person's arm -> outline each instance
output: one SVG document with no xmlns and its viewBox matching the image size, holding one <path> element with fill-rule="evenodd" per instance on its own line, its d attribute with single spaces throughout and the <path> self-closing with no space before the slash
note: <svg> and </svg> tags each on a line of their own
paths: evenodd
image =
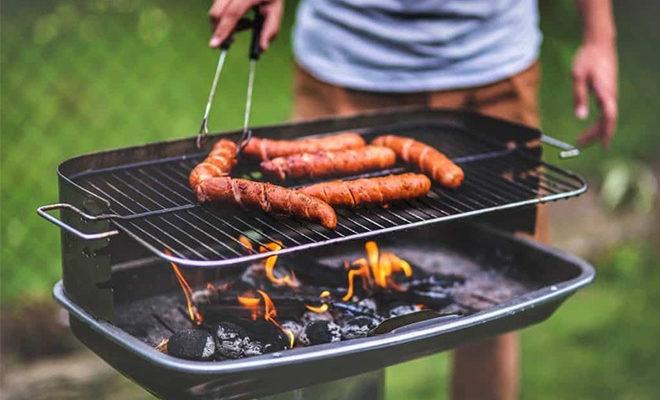
<svg viewBox="0 0 660 400">
<path fill-rule="evenodd" d="M 259 5 L 259 11 L 264 17 L 264 24 L 260 39 L 260 45 L 262 50 L 266 50 L 279 31 L 284 8 L 284 0 L 215 0 L 208 12 L 213 32 L 209 46 L 216 49 L 231 34 L 240 18 L 250 10 L 254 6 Z"/>
<path fill-rule="evenodd" d="M 607 146 L 614 135 L 618 117 L 618 100 L 617 73 L 618 65 L 616 47 L 616 30 L 613 17 L 611 0 L 574 0 L 582 19 L 583 31 L 582 43 L 576 54 L 573 65 L 573 80 L 575 111 L 576 118 L 585 119 L 589 116 L 589 94 L 591 90 L 595 96 L 600 112 L 600 118 L 589 128 L 579 135 L 578 140 L 580 144 L 585 145 L 598 140 Z"/>
</svg>

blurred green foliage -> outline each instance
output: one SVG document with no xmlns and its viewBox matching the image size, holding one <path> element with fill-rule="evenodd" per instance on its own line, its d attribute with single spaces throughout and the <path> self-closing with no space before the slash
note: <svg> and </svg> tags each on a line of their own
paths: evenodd
<svg viewBox="0 0 660 400">
<path fill-rule="evenodd" d="M 1 57 L 2 61 L 1 177 L 2 189 L 2 300 L 13 299 L 20 293 L 45 294 L 60 274 L 58 257 L 59 231 L 36 216 L 34 210 L 39 205 L 57 201 L 56 168 L 61 161 L 87 152 L 191 135 L 197 129 L 209 86 L 217 54 L 206 47 L 209 34 L 206 18 L 207 1 L 169 2 L 162 0 L 83 0 L 29 1 L 10 0 L 3 4 Z M 660 149 L 660 135 L 649 134 L 659 121 L 653 105 L 658 91 L 658 52 L 642 52 L 660 45 L 657 35 L 650 35 L 652 10 L 660 5 L 634 0 L 619 8 L 621 61 L 621 125 L 610 153 L 629 158 L 650 157 Z M 545 35 L 542 60 L 544 67 L 542 100 L 544 126 L 548 133 L 570 141 L 585 124 L 576 122 L 572 115 L 570 76 L 571 57 L 580 37 L 577 18 L 571 1 L 542 2 L 543 27 Z M 289 2 L 281 37 L 263 58 L 258 67 L 252 123 L 263 124 L 284 121 L 290 115 L 292 64 L 289 36 L 295 5 Z M 243 33 L 230 53 L 211 120 L 211 129 L 220 130 L 238 127 L 241 119 L 247 71 L 246 56 L 247 35 Z M 596 172 L 603 156 L 602 149 L 591 148 L 580 159 L 564 164 L 582 170 Z"/>
<path fill-rule="evenodd" d="M 6 0 L 1 13 L 1 143 L 0 150 L 1 218 L 1 301 L 12 301 L 23 295 L 45 296 L 60 275 L 59 231 L 36 216 L 34 209 L 39 205 L 57 201 L 56 167 L 61 161 L 77 155 L 98 150 L 188 136 L 197 130 L 218 53 L 208 50 L 207 1 L 173 2 L 162 0 Z M 657 246 L 631 243 L 602 256 L 599 283 L 570 300 L 551 321 L 524 332 L 523 396 L 527 398 L 660 398 L 657 381 L 660 372 L 657 336 L 660 327 L 655 306 L 660 303 L 658 292 Z M 658 127 L 657 97 L 660 92 L 660 37 L 655 19 L 660 13 L 660 3 L 637 0 L 615 3 L 619 28 L 620 76 L 620 126 L 609 153 L 593 146 L 579 158 L 562 164 L 589 174 L 600 173 L 607 158 L 651 160 L 660 153 L 660 136 L 653 131 Z M 541 102 L 544 127 L 547 133 L 570 142 L 586 124 L 573 119 L 570 72 L 572 55 L 579 42 L 579 26 L 571 0 L 541 1 L 542 25 L 545 35 L 542 57 L 543 77 Z M 289 36 L 295 2 L 289 2 L 282 35 L 260 62 L 257 75 L 252 123 L 263 124 L 287 120 L 290 111 L 292 64 Z M 445 354 L 397 366 L 388 372 L 388 398 L 440 398 L 446 389 L 444 381 L 448 365 Z M 227 61 L 211 121 L 211 129 L 219 130 L 240 127 L 247 74 L 246 35 L 240 36 Z"/>
<path fill-rule="evenodd" d="M 628 243 L 597 258 L 594 262 L 599 266 L 597 284 L 576 294 L 548 321 L 522 331 L 522 371 L 521 394 L 523 399 L 660 399 L 660 349 L 657 345 L 657 334 L 660 330 L 660 323 L 656 308 L 660 301 L 657 285 L 660 280 L 660 271 L 657 264 L 660 250 L 647 243 Z M 447 397 L 448 355 L 442 354 L 388 368 L 387 374 L 387 399 L 441 399 Z"/>
</svg>

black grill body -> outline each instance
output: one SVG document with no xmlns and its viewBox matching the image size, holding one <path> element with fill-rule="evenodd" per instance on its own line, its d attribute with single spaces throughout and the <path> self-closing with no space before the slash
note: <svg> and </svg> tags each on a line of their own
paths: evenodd
<svg viewBox="0 0 660 400">
<path fill-rule="evenodd" d="M 531 241 L 469 223 L 446 223 L 387 235 L 378 239 L 382 247 L 403 255 L 414 265 L 432 265 L 435 260 L 450 259 L 454 261 L 478 264 L 485 270 L 495 270 L 523 283 L 529 289 L 524 293 L 472 315 L 452 319 L 438 318 L 412 324 L 382 335 L 303 348 L 239 360 L 216 362 L 197 362 L 178 359 L 162 353 L 109 322 L 95 317 L 68 296 L 61 282 L 54 289 L 55 298 L 70 312 L 72 330 L 81 341 L 115 368 L 161 398 L 247 399 L 286 391 L 378 370 L 388 366 L 457 347 L 472 340 L 488 337 L 534 324 L 548 318 L 566 298 L 593 280 L 594 272 L 591 266 L 582 260 Z M 167 264 L 157 259 L 116 268 L 113 280 L 121 282 L 114 300 L 120 303 L 168 292 L 179 294 Z M 303 263 L 305 259 L 324 260 L 349 259 L 362 251 L 361 242 L 348 242 L 339 245 L 282 256 L 280 262 L 285 262 L 289 257 Z M 214 272 L 206 271 L 207 276 L 197 276 L 197 282 L 203 282 Z"/>
<path fill-rule="evenodd" d="M 253 212 L 226 212 L 197 205 L 186 183 L 188 172 L 206 153 L 218 135 L 211 135 L 204 150 L 197 149 L 194 138 L 95 153 L 65 161 L 58 169 L 61 202 L 79 209 L 85 216 L 69 207 L 61 209 L 63 280 L 54 287 L 55 298 L 70 312 L 72 332 L 83 342 L 115 368 L 156 395 L 166 398 L 252 398 L 361 374 L 418 357 L 453 348 L 469 341 L 521 328 L 545 319 L 570 295 L 593 279 L 594 271 L 587 262 L 511 234 L 516 231 L 533 232 L 537 204 L 574 196 L 586 191 L 586 183 L 576 175 L 540 161 L 540 131 L 475 114 L 443 110 L 415 109 L 362 114 L 355 116 L 256 128 L 253 135 L 270 138 L 293 138 L 355 129 L 368 139 L 383 132 L 410 135 L 436 146 L 466 170 L 466 183 L 454 192 L 434 185 L 429 197 L 384 208 L 339 210 L 339 227 L 335 232 L 292 218 L 281 218 Z M 282 260 L 328 259 L 357 254 L 365 238 L 377 236 L 378 243 L 395 252 L 404 252 L 414 265 L 448 256 L 503 273 L 526 284 L 525 292 L 467 317 L 419 322 L 383 335 L 291 350 L 241 360 L 217 362 L 194 362 L 177 359 L 161 353 L 116 325 L 121 305 L 177 289 L 167 261 L 178 262 L 195 284 L 244 267 L 272 252 L 248 256 L 238 251 L 237 237 L 243 233 L 257 243 L 279 240 L 283 243 Z M 242 159 L 235 174 L 251 174 L 255 167 Z M 241 132 L 229 132 L 227 137 L 237 138 Z M 95 235 L 88 241 L 80 232 Z M 409 167 L 396 165 L 396 173 Z"/>
</svg>

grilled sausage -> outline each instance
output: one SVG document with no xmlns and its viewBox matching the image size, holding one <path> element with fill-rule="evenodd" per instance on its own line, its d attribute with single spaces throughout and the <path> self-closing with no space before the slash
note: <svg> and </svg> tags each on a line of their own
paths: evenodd
<svg viewBox="0 0 660 400">
<path fill-rule="evenodd" d="M 396 162 L 396 155 L 393 150 L 386 147 L 376 146 L 366 146 L 361 148 L 336 151 L 324 151 L 316 153 L 307 153 L 291 155 L 287 157 L 280 157 L 261 162 L 261 169 L 266 174 L 280 179 L 308 177 L 313 178 L 354 174 L 370 170 L 388 168 Z"/>
<path fill-rule="evenodd" d="M 464 171 L 443 154 L 439 151 L 432 147 L 423 143 L 407 137 L 392 135 L 385 135 L 377 137 L 373 140 L 372 144 L 388 147 L 395 151 L 404 161 L 415 164 L 426 174 L 446 187 L 453 188 L 460 186 L 464 178 Z"/>
<path fill-rule="evenodd" d="M 245 154 L 263 160 L 295 154 L 306 153 L 315 153 L 321 151 L 333 151 L 354 148 L 364 147 L 366 144 L 363 138 L 358 133 L 343 133 L 324 137 L 296 140 L 275 140 L 252 137 L 243 150 Z"/>
<path fill-rule="evenodd" d="M 196 194 L 199 202 L 217 202 L 236 205 L 246 208 L 257 208 L 269 213 L 291 215 L 314 221 L 329 229 L 335 229 L 337 222 L 336 213 L 332 207 L 323 201 L 300 192 L 271 184 L 227 177 L 214 177 L 202 181 L 196 188 Z"/>
<path fill-rule="evenodd" d="M 228 175 L 231 170 L 236 163 L 236 152 L 237 148 L 236 144 L 232 141 L 224 139 L 220 139 L 213 147 L 207 158 L 195 167 L 191 172 L 189 176 L 189 186 L 194 189 L 203 181 L 210 178 Z"/>
<path fill-rule="evenodd" d="M 316 184 L 298 189 L 302 193 L 315 197 L 333 206 L 356 207 L 369 204 L 384 204 L 398 200 L 408 200 L 421 197 L 427 194 L 431 187 L 431 182 L 425 175 L 412 173 L 381 177 L 360 179 L 349 181 L 338 180 Z"/>
</svg>

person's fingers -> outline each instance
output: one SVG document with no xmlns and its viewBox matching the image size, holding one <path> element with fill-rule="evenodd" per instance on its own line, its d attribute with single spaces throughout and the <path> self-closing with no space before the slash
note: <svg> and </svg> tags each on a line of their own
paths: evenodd
<svg viewBox="0 0 660 400">
<path fill-rule="evenodd" d="M 250 8 L 254 2 L 253 0 L 247 1 L 241 1 L 233 0 L 226 5 L 222 11 L 219 22 L 217 25 L 209 44 L 210 47 L 215 48 L 219 47 L 232 33 L 238 21 Z"/>
<path fill-rule="evenodd" d="M 602 130 L 602 122 L 599 120 L 591 126 L 578 136 L 577 141 L 580 146 L 586 146 L 590 144 L 599 139 L 600 139 Z"/>
<path fill-rule="evenodd" d="M 618 118 L 618 110 L 616 96 L 616 90 L 613 90 L 600 82 L 596 82 L 594 85 L 594 91 L 597 99 L 601 114 L 600 120 L 602 128 L 601 135 L 601 139 L 604 145 L 607 146 L 613 137 L 615 131 Z"/>
<path fill-rule="evenodd" d="M 588 74 L 579 67 L 573 69 L 573 90 L 575 113 L 576 117 L 582 120 L 586 119 L 589 113 L 588 102 Z"/>
<path fill-rule="evenodd" d="M 274 2 L 260 7 L 260 11 L 264 16 L 264 24 L 260 39 L 260 47 L 265 51 L 277 35 L 280 29 L 282 16 L 284 7 L 283 2 L 276 1 Z"/>
<path fill-rule="evenodd" d="M 216 26 L 220 19 L 223 11 L 231 0 L 215 0 L 212 5 L 208 12 L 209 20 L 211 24 L 211 28 L 212 32 L 215 30 Z"/>
</svg>

